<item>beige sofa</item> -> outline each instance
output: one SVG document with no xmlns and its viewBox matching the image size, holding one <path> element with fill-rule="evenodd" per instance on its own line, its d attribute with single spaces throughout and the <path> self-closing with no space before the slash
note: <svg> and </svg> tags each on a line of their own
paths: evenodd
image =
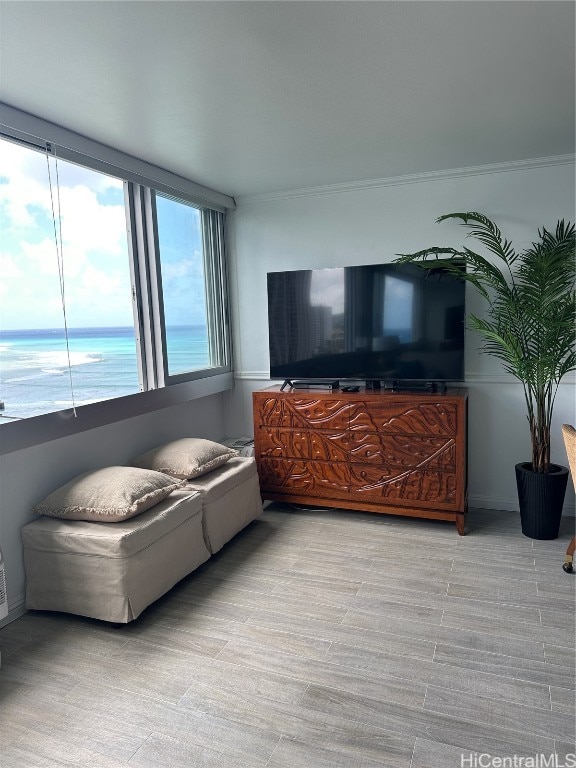
<svg viewBox="0 0 576 768">
<path fill-rule="evenodd" d="M 222 466 L 194 479 L 148 510 L 120 522 L 91 522 L 42 516 L 22 528 L 26 577 L 26 608 L 68 612 L 116 623 L 127 623 L 138 617 L 144 609 L 208 559 L 263 511 L 255 462 L 253 458 L 234 457 Z"/>
</svg>

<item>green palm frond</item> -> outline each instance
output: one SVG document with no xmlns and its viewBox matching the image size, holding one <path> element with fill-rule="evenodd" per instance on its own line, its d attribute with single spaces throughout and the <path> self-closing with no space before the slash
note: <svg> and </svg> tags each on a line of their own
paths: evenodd
<svg viewBox="0 0 576 768">
<path fill-rule="evenodd" d="M 483 214 L 476 212 L 469 212 L 465 213 L 453 213 L 442 216 L 437 219 L 437 224 L 448 219 L 459 219 L 464 226 L 470 227 L 471 230 L 468 237 L 475 238 L 481 242 L 493 253 L 503 260 L 508 264 L 512 264 L 517 257 L 512 247 L 511 242 L 502 238 L 501 232 L 495 223 Z M 474 222 L 476 226 L 470 225 L 469 222 Z"/>
<path fill-rule="evenodd" d="M 478 291 L 487 299 L 489 298 L 489 291 L 491 287 L 499 291 L 506 291 L 509 287 L 506 277 L 501 271 L 482 256 L 466 248 L 459 250 L 448 248 L 433 247 L 411 254 L 398 254 L 397 263 L 409 263 L 421 261 L 423 267 L 427 267 L 425 262 L 433 261 L 433 268 L 441 267 L 445 269 L 451 274 L 473 284 Z M 466 272 L 462 271 L 462 266 L 466 266 Z"/>
<path fill-rule="evenodd" d="M 468 237 L 480 242 L 495 258 L 496 262 L 466 247 L 459 249 L 434 246 L 411 254 L 398 254 L 400 263 L 417 263 L 424 268 L 443 266 L 456 276 L 469 282 L 486 301 L 486 317 L 469 316 L 468 325 L 481 336 L 483 352 L 499 359 L 507 372 L 523 383 L 533 447 L 533 466 L 538 471 L 548 471 L 550 459 L 550 423 L 558 384 L 566 374 L 576 369 L 576 295 L 574 290 L 576 274 L 576 237 L 574 224 L 559 220 L 553 233 L 544 228 L 538 231 L 538 240 L 518 254 L 494 222 L 480 212 L 450 213 L 440 217 L 436 221 L 457 220 L 469 229 Z"/>
</svg>

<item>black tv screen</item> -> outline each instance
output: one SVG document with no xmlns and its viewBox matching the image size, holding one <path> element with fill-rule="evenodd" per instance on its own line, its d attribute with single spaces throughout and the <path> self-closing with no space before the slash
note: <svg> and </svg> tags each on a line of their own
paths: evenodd
<svg viewBox="0 0 576 768">
<path fill-rule="evenodd" d="M 338 379 L 401 381 L 462 381 L 464 377 L 464 345 L 465 281 L 449 274 L 441 267 L 426 269 L 414 264 L 378 264 L 321 269 L 272 272 L 267 275 L 270 366 L 270 377 L 274 379 Z"/>
</svg>

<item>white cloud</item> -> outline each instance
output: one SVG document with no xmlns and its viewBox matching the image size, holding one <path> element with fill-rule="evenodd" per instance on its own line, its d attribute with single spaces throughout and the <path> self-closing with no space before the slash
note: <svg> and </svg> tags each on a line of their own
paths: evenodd
<svg viewBox="0 0 576 768">
<path fill-rule="evenodd" d="M 46 238 L 37 243 L 25 241 L 20 242 L 20 253 L 15 255 L 19 262 L 21 269 L 21 274 L 18 281 L 22 281 L 23 274 L 27 275 L 23 279 L 35 281 L 39 275 L 58 275 L 58 261 L 55 243 L 53 239 Z"/>
<path fill-rule="evenodd" d="M 62 235 L 64 257 L 68 249 L 88 254 L 119 257 L 125 255 L 127 247 L 126 220 L 123 205 L 101 205 L 94 191 L 84 186 L 78 186 L 73 188 L 65 188 L 61 190 Z"/>
<path fill-rule="evenodd" d="M 86 290 L 95 292 L 101 296 L 111 297 L 118 293 L 119 289 L 126 287 L 119 271 L 109 274 L 97 269 L 93 266 L 89 265 L 82 275 L 82 285 Z"/>
<path fill-rule="evenodd" d="M 122 189 L 122 181 L 59 160 L 58 168 L 61 223 L 57 221 L 57 233 L 62 235 L 62 249 L 67 302 L 77 326 L 94 325 L 132 325 L 132 308 L 125 214 L 123 202 L 108 205 L 101 201 L 115 198 Z M 2 213 L 2 273 L 0 277 L 3 300 L 3 328 L 55 327 L 61 324 L 62 312 L 51 200 L 47 180 L 46 158 L 41 154 L 0 139 L 0 209 Z M 53 186 L 56 182 L 55 162 L 51 160 Z M 54 190 L 54 206 L 58 207 L 58 196 Z"/>
<path fill-rule="evenodd" d="M 162 277 L 164 281 L 179 280 L 191 277 L 197 277 L 203 275 L 203 264 L 201 252 L 195 251 L 192 258 L 187 258 L 176 261 L 168 261 L 165 259 L 162 260 Z"/>
<path fill-rule="evenodd" d="M 7 280 L 19 279 L 23 276 L 23 272 L 16 263 L 13 255 L 2 251 L 0 254 L 0 288 L 5 288 Z"/>
</svg>

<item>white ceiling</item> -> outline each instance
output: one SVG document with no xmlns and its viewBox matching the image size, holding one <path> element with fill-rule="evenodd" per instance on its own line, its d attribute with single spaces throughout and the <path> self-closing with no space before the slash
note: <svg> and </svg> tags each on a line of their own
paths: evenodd
<svg viewBox="0 0 576 768">
<path fill-rule="evenodd" d="M 134 155 L 224 193 L 237 196 L 572 153 L 574 149 L 574 3 L 548 1 L 455 1 L 299 2 L 236 0 L 231 2 L 102 0 L 80 2 L 5 0 L 0 1 L 0 98 L 6 103 Z"/>
</svg>

